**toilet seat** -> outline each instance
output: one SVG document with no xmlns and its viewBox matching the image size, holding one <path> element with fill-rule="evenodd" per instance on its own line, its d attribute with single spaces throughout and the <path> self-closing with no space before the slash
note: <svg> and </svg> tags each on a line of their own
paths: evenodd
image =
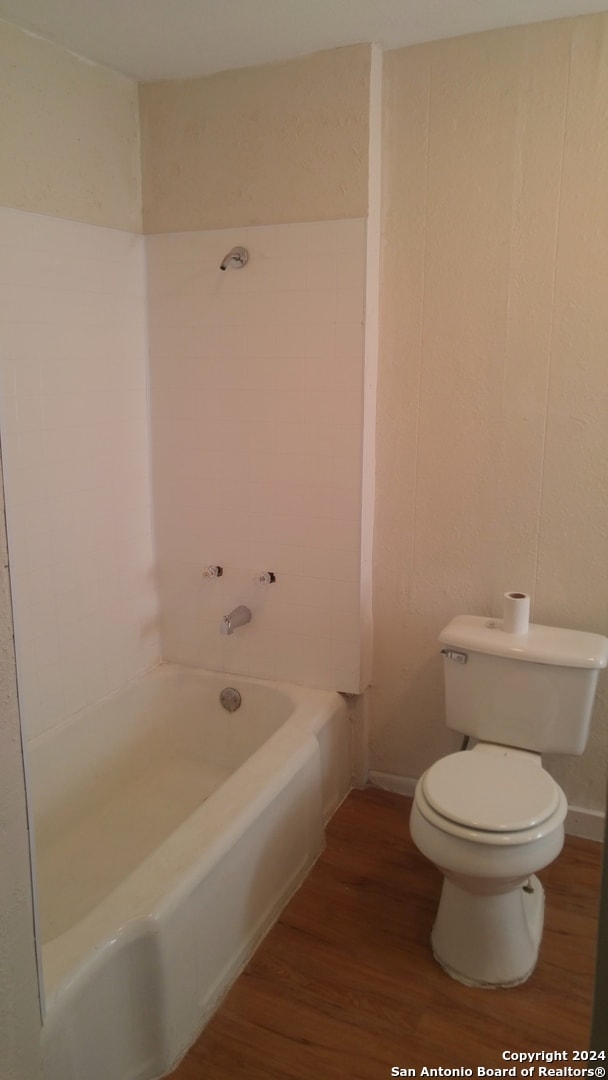
<svg viewBox="0 0 608 1080">
<path fill-rule="evenodd" d="M 503 845 L 528 843 L 545 835 L 563 822 L 567 809 L 566 799 L 560 787 L 542 767 L 538 760 L 497 746 L 495 753 L 478 753 L 474 751 L 461 751 L 441 759 L 428 769 L 416 786 L 416 801 L 421 812 L 428 821 L 447 833 L 481 843 Z"/>
</svg>

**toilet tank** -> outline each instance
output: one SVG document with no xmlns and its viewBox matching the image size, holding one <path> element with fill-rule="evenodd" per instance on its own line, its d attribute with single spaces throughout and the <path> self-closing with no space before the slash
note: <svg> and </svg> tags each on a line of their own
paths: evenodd
<svg viewBox="0 0 608 1080">
<path fill-rule="evenodd" d="M 608 638 L 595 634 L 531 624 L 526 635 L 515 635 L 502 632 L 499 621 L 477 616 L 456 616 L 438 636 L 442 646 L 445 687 L 446 721 L 448 727 L 480 740 L 505 744 L 542 753 L 582 754 L 587 741 L 599 670 L 608 665 Z"/>
</svg>

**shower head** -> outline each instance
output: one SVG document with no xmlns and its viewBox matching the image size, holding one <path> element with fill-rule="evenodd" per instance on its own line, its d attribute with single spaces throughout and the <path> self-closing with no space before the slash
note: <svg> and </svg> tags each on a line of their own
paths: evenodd
<svg viewBox="0 0 608 1080">
<path fill-rule="evenodd" d="M 238 269 L 244 267 L 248 259 L 248 251 L 243 247 L 239 246 L 233 248 L 225 257 L 220 265 L 220 270 L 224 271 L 230 268 Z"/>
</svg>

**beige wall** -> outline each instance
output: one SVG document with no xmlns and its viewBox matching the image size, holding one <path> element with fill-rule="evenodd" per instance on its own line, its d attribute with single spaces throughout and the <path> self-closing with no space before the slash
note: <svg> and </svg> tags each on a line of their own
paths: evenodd
<svg viewBox="0 0 608 1080">
<path fill-rule="evenodd" d="M 0 785 L 0 865 L 2 869 L 0 876 L 0 1058 L 3 1080 L 36 1080 L 40 1067 L 38 986 L 32 929 L 33 923 L 24 776 L 19 728 L 10 590 L 6 566 L 7 558 L 1 461 L 0 464 L 0 760 L 2 764 L 2 779 Z"/>
<path fill-rule="evenodd" d="M 534 620 L 606 633 L 608 502 L 608 369 L 605 361 L 608 332 L 608 141 L 605 120 L 608 103 L 608 16 L 602 15 L 488 33 L 396 51 L 385 56 L 384 176 L 384 238 L 378 419 L 375 563 L 375 653 L 371 768 L 412 777 L 460 741 L 444 730 L 437 633 L 455 612 L 501 614 L 500 598 L 507 588 L 531 592 Z M 549 762 L 572 802 L 603 811 L 608 734 L 605 696 L 598 706 L 589 748 L 582 760 Z"/>
<path fill-rule="evenodd" d="M 367 211 L 367 170 L 370 46 L 364 45 L 323 52 L 280 64 L 230 71 L 202 78 L 142 84 L 140 90 L 143 174 L 144 230 L 149 233 L 363 217 Z"/>
<path fill-rule="evenodd" d="M 141 190 L 137 90 L 135 82 L 98 65 L 83 60 L 59 47 L 27 34 L 0 19 L 0 144 L 2 148 L 2 168 L 0 172 L 0 205 L 110 227 L 141 231 Z"/>
</svg>

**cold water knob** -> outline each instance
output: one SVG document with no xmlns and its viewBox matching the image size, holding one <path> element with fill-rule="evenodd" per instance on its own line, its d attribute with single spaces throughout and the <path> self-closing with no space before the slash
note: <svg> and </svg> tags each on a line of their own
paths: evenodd
<svg viewBox="0 0 608 1080">
<path fill-rule="evenodd" d="M 269 571 L 261 572 L 256 576 L 256 584 L 262 586 L 274 583 L 276 580 L 276 576 L 273 572 Z"/>
</svg>

